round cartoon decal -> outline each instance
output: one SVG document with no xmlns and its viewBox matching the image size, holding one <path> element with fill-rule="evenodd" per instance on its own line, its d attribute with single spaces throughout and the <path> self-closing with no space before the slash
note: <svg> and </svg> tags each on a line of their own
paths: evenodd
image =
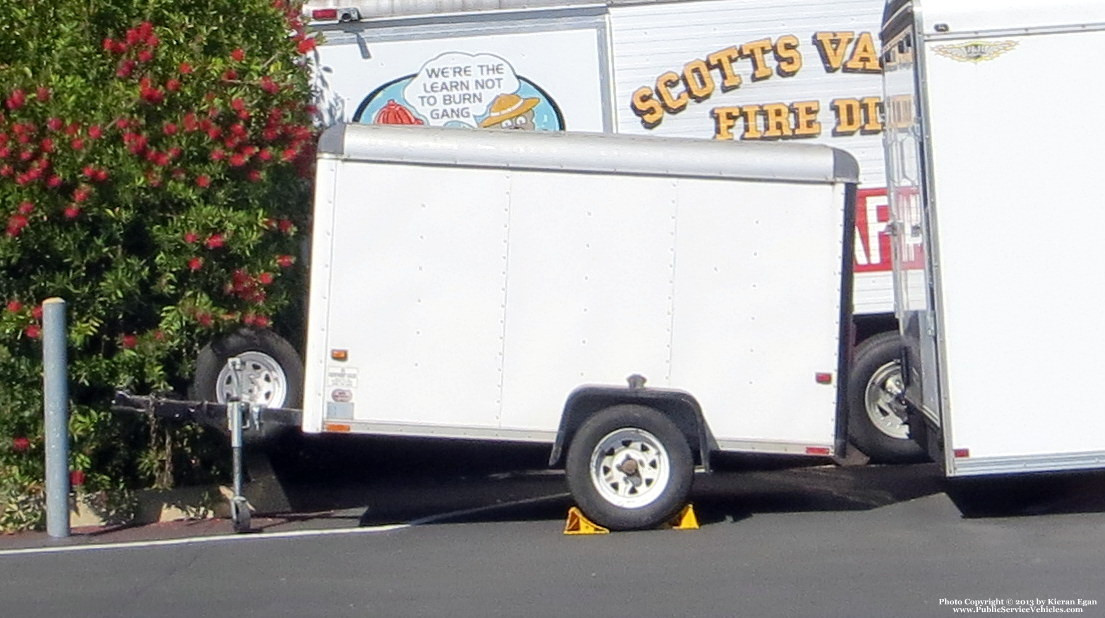
<svg viewBox="0 0 1105 618">
<path fill-rule="evenodd" d="M 552 131 L 565 131 L 562 114 L 554 100 L 537 85 L 518 75 L 506 60 L 491 54 L 474 55 L 450 51 L 425 63 L 417 73 L 396 79 L 376 89 L 361 102 L 353 118 L 355 122 L 383 124 L 423 124 L 433 126 Z"/>
</svg>

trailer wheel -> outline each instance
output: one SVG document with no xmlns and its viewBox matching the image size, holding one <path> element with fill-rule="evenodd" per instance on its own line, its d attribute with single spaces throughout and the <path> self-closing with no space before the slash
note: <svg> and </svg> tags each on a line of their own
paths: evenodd
<svg viewBox="0 0 1105 618">
<path fill-rule="evenodd" d="M 234 398 L 272 408 L 298 408 L 302 402 L 303 364 L 297 352 L 288 342 L 271 331 L 243 329 L 226 336 L 204 347 L 197 358 L 195 374 L 190 395 L 192 399 L 225 403 Z M 235 356 L 241 358 L 244 365 L 239 389 L 235 390 L 227 360 Z M 253 441 L 268 441 L 280 433 L 280 427 L 264 426 L 260 435 L 251 431 L 245 434 Z"/>
<path fill-rule="evenodd" d="M 897 333 L 882 333 L 863 341 L 856 350 L 854 366 L 849 377 L 847 392 L 849 417 L 848 430 L 850 441 L 874 461 L 880 463 L 903 463 L 920 460 L 924 450 L 909 438 L 908 425 L 894 412 L 902 407 L 897 398 L 903 388 L 900 361 L 900 339 Z"/>
<path fill-rule="evenodd" d="M 600 411 L 583 423 L 572 439 L 566 459 L 566 475 L 569 489 L 582 511 L 594 522 L 613 530 L 652 528 L 673 518 L 685 504 L 693 482 L 693 456 L 686 437 L 673 421 L 655 409 L 637 405 L 618 405 Z"/>
</svg>

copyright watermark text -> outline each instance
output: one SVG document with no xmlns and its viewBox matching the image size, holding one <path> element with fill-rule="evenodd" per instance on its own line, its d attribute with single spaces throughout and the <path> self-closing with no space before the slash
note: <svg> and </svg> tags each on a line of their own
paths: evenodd
<svg viewBox="0 0 1105 618">
<path fill-rule="evenodd" d="M 947 608 L 957 614 L 989 613 L 1010 614 L 1027 613 L 1073 613 L 1077 614 L 1084 613 L 1086 608 L 1098 606 L 1099 602 L 1095 599 L 1037 598 L 1039 597 L 1021 598 L 1008 597 L 1004 598 L 996 597 L 992 598 L 939 598 L 939 606 Z"/>
</svg>

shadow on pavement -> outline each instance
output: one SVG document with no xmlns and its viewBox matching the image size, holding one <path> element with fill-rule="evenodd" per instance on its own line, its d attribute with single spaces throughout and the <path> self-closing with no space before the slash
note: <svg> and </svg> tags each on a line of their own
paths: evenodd
<svg viewBox="0 0 1105 618">
<path fill-rule="evenodd" d="M 489 446 L 479 442 L 350 436 L 299 437 L 272 462 L 294 513 L 334 512 L 343 517 L 357 517 L 362 526 L 398 523 L 438 523 L 563 520 L 571 502 L 562 472 L 547 469 L 548 445 L 517 444 Z M 973 483 L 948 481 L 935 463 L 889 466 L 838 467 L 826 461 L 784 457 L 727 455 L 716 458 L 715 473 L 697 476 L 692 498 L 701 523 L 743 520 L 758 513 L 838 511 L 864 511 L 946 492 L 966 517 L 1001 517 L 1105 510 L 1104 474 L 1014 478 Z"/>
</svg>

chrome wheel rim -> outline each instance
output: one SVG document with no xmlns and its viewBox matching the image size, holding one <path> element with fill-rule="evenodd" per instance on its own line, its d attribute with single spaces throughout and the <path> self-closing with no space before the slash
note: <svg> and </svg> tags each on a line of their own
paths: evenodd
<svg viewBox="0 0 1105 618">
<path fill-rule="evenodd" d="M 288 389 L 287 380 L 284 370 L 274 358 L 262 352 L 250 351 L 236 355 L 242 362 L 242 367 L 239 373 L 239 388 L 235 391 L 234 376 L 229 366 L 224 365 L 217 378 L 216 400 L 220 403 L 225 403 L 235 398 L 253 404 L 258 404 L 270 407 L 280 407 L 284 405 Z"/>
<path fill-rule="evenodd" d="M 883 365 L 876 370 L 868 382 L 865 394 L 865 408 L 872 425 L 883 434 L 896 439 L 909 439 L 908 424 L 896 413 L 905 410 L 899 399 L 904 390 L 900 364 L 897 360 Z"/>
<path fill-rule="evenodd" d="M 620 508 L 641 508 L 653 503 L 663 494 L 670 480 L 671 472 L 668 453 L 661 442 L 652 434 L 640 428 L 621 428 L 606 435 L 596 446 L 591 455 L 591 480 L 603 499 Z"/>
</svg>

